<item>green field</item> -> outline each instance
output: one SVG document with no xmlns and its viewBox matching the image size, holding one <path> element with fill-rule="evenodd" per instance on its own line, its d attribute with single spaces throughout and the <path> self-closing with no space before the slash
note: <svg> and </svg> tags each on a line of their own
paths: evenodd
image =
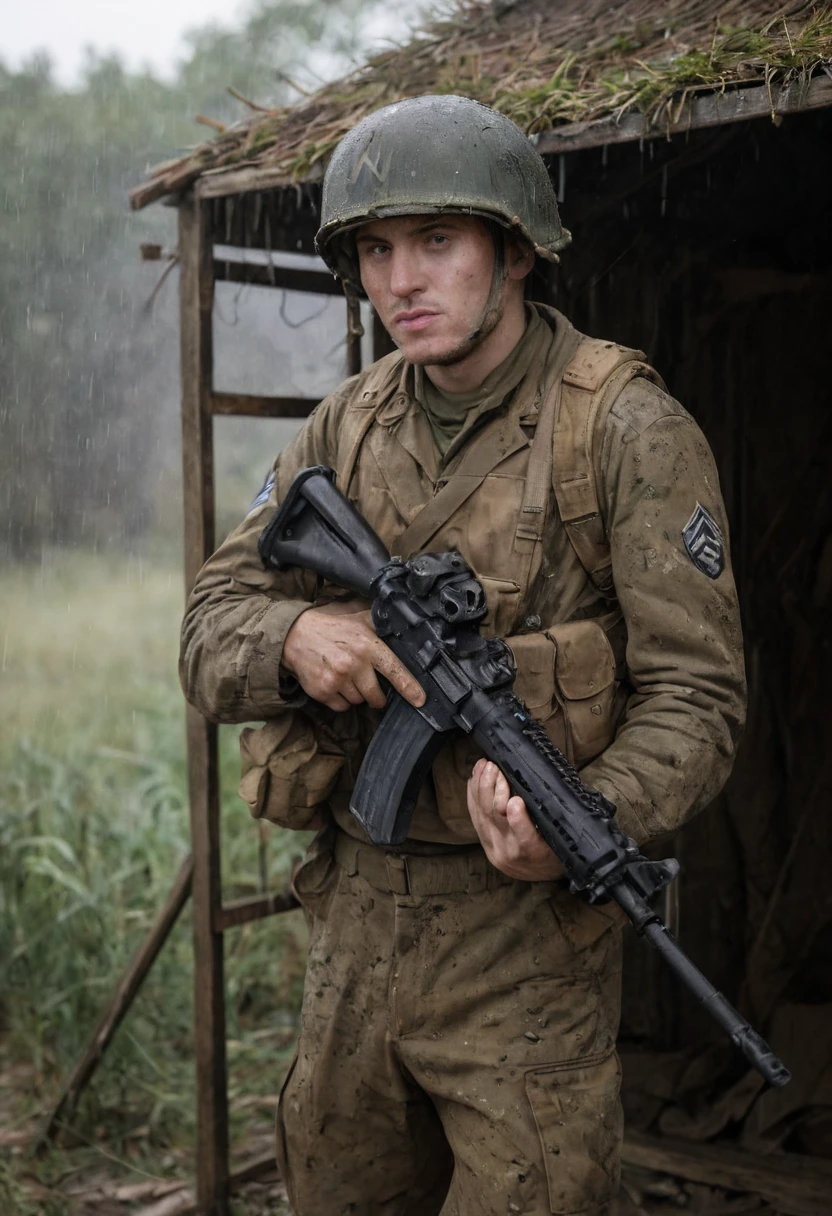
<svg viewBox="0 0 832 1216">
<path fill-rule="evenodd" d="M 170 561 L 47 553 L 41 565 L 5 572 L 0 595 L 0 1025 L 1 1029 L 0 1122 L 9 1144 L 36 1124 L 86 1041 L 111 991 L 163 900 L 188 846 L 183 703 L 176 676 L 178 630 L 183 598 L 181 572 Z M 53 1154 L 37 1166 L 26 1157 L 25 1143 L 4 1149 L 6 1175 L 0 1173 L 0 1206 L 4 1212 L 28 1210 L 12 1177 L 34 1176 L 50 1184 L 68 1170 L 67 1158 L 127 1179 L 187 1175 L 193 1168 L 192 975 L 189 916 L 184 915 L 118 1034 L 64 1141 L 73 1151 Z M 243 1154 L 269 1138 L 276 1093 L 295 1037 L 306 944 L 301 916 L 295 913 L 232 930 L 226 937 L 230 1086 L 235 1150 Z M 283 887 L 292 856 L 302 852 L 303 839 L 267 827 L 267 839 L 237 796 L 237 728 L 221 729 L 225 896 L 256 892 L 263 883 Z"/>
</svg>

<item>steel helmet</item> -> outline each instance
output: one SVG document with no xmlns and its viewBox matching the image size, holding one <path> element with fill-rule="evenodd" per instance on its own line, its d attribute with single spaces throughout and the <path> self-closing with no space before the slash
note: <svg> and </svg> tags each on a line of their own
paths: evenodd
<svg viewBox="0 0 832 1216">
<path fill-rule="evenodd" d="M 523 236 L 540 256 L 553 261 L 572 238 L 560 221 L 555 194 L 544 162 L 520 129 L 507 117 L 471 99 L 453 95 L 427 95 L 390 104 L 365 117 L 338 144 L 329 163 L 323 184 L 322 223 L 315 240 L 317 251 L 350 292 L 361 286 L 353 243 L 343 238 L 347 233 L 370 220 L 410 214 L 456 213 L 478 216 L 495 222 Z"/>
</svg>

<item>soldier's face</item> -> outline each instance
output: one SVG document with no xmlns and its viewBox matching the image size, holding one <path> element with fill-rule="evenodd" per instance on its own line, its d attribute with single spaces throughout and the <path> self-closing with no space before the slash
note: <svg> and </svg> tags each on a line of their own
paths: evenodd
<svg viewBox="0 0 832 1216">
<path fill-rule="evenodd" d="M 494 242 L 489 228 L 477 218 L 465 216 L 406 216 L 373 221 L 359 228 L 356 239 L 362 285 L 385 328 L 409 362 L 424 365 L 441 364 L 453 360 L 455 351 L 462 352 L 481 323 L 491 289 L 495 255 Z"/>
</svg>

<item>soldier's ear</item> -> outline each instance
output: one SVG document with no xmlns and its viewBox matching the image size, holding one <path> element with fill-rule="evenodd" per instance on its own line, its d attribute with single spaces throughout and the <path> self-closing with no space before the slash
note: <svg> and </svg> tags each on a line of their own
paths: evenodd
<svg viewBox="0 0 832 1216">
<path fill-rule="evenodd" d="M 506 269 L 509 277 L 516 280 L 524 279 L 533 269 L 535 258 L 534 250 L 528 242 L 523 239 L 512 234 L 506 234 Z"/>
</svg>

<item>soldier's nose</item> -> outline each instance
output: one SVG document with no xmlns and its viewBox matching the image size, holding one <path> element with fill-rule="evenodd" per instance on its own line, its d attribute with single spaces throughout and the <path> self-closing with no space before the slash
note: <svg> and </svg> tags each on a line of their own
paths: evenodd
<svg viewBox="0 0 832 1216">
<path fill-rule="evenodd" d="M 404 251 L 394 251 L 391 261 L 390 286 L 392 294 L 401 299 L 405 299 L 417 292 L 423 287 L 415 260 Z"/>
</svg>

